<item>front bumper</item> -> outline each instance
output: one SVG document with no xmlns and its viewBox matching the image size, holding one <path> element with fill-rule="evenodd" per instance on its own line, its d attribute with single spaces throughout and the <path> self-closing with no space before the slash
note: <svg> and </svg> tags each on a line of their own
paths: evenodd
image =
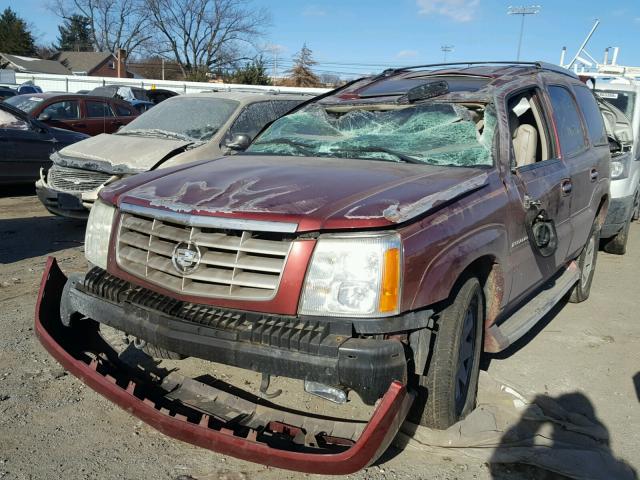
<svg viewBox="0 0 640 480">
<path fill-rule="evenodd" d="M 634 195 L 610 199 L 607 215 L 600 234 L 602 238 L 609 238 L 616 235 L 621 231 L 625 224 L 631 217 L 635 199 Z"/>
<path fill-rule="evenodd" d="M 88 218 L 89 212 L 97 197 L 98 190 L 86 192 L 78 192 L 72 193 L 59 191 L 50 187 L 46 182 L 42 175 L 35 185 L 37 195 L 42 204 L 53 214 L 66 217 L 84 219 Z"/>
<path fill-rule="evenodd" d="M 414 397 L 401 382 L 393 381 L 380 401 L 368 423 L 309 416 L 283 409 L 259 399 L 250 400 L 228 393 L 229 387 L 214 389 L 193 380 L 164 379 L 160 382 L 150 375 L 142 376 L 140 370 L 132 370 L 120 361 L 117 355 L 100 337 L 97 323 L 90 320 L 74 321 L 68 327 L 63 325 L 60 314 L 60 303 L 67 280 L 53 259 L 49 257 L 40 288 L 35 314 L 35 331 L 41 343 L 64 367 L 90 387 L 166 435 L 237 458 L 287 469 L 319 474 L 348 474 L 361 469 L 372 463 L 386 450 L 407 415 Z M 206 404 L 198 403 L 204 390 L 209 397 Z M 181 388 L 187 392 L 180 397 Z"/>
</svg>

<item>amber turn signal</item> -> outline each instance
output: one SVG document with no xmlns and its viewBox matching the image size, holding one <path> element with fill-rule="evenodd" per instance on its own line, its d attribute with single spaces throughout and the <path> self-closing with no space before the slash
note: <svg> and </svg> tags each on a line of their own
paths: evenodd
<svg viewBox="0 0 640 480">
<path fill-rule="evenodd" d="M 379 310 L 381 313 L 398 311 L 399 303 L 400 279 L 400 250 L 397 248 L 390 248 L 384 254 L 384 260 L 380 295 L 379 302 Z"/>
</svg>

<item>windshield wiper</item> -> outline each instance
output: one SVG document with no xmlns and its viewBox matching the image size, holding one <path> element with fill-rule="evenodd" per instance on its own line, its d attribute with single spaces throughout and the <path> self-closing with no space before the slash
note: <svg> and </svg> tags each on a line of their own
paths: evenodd
<svg viewBox="0 0 640 480">
<path fill-rule="evenodd" d="M 256 145 L 271 144 L 283 144 L 291 146 L 298 149 L 308 155 L 313 155 L 312 148 L 313 150 L 313 146 L 302 142 L 299 142 L 285 138 L 276 138 L 274 139 L 257 142 Z"/>
<path fill-rule="evenodd" d="M 168 131 L 159 129 L 134 129 L 130 130 L 126 130 L 118 132 L 117 133 L 121 135 L 130 135 L 163 137 L 168 138 L 173 138 L 186 141 L 195 141 L 197 140 L 186 135 L 175 132 Z"/>
<path fill-rule="evenodd" d="M 397 151 L 385 147 L 373 146 L 368 147 L 355 147 L 342 149 L 338 149 L 332 150 L 332 153 L 361 153 L 376 152 L 385 153 L 389 155 L 394 156 L 403 162 L 413 164 L 421 164 L 425 163 L 418 159 Z"/>
</svg>

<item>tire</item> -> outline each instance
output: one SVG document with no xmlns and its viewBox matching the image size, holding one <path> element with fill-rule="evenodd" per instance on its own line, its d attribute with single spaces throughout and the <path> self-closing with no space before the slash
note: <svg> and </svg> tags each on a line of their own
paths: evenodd
<svg viewBox="0 0 640 480">
<path fill-rule="evenodd" d="M 411 421 L 436 429 L 445 429 L 465 417 L 475 406 L 477 390 L 485 311 L 484 295 L 480 283 L 477 278 L 472 277 L 465 280 L 457 291 L 452 303 L 438 314 L 436 337 L 430 363 L 427 367 L 427 374 L 418 377 L 418 397 L 415 408 L 411 413 Z"/>
<path fill-rule="evenodd" d="M 572 303 L 580 303 L 588 299 L 595 271 L 597 259 L 600 234 L 599 226 L 594 223 L 587 241 L 580 255 L 577 259 L 578 268 L 580 273 L 580 277 L 572 291 L 569 300 Z"/>
<path fill-rule="evenodd" d="M 626 247 L 632 218 L 629 218 L 621 230 L 617 234 L 606 241 L 603 248 L 605 252 L 612 254 L 619 255 L 624 255 L 626 252 Z"/>
</svg>

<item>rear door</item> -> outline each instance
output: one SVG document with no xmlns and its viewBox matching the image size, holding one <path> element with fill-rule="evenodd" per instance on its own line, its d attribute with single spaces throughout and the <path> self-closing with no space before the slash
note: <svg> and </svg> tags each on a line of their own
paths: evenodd
<svg viewBox="0 0 640 480">
<path fill-rule="evenodd" d="M 112 110 L 115 115 L 108 126 L 108 131 L 105 133 L 113 133 L 119 129 L 123 125 L 130 123 L 138 114 L 138 113 L 133 107 L 126 103 L 116 100 L 111 100 L 111 106 Z"/>
<path fill-rule="evenodd" d="M 573 93 L 568 85 L 549 85 L 548 90 L 559 140 L 562 157 L 568 169 L 571 181 L 571 218 L 573 233 L 569 249 L 569 257 L 572 258 L 579 254 L 585 244 L 591 230 L 598 205 L 593 197 L 598 182 L 608 176 L 609 148 L 602 117 L 594 97 L 588 87 L 574 84 Z"/>
<path fill-rule="evenodd" d="M 506 186 L 511 199 L 509 226 L 510 246 L 509 267 L 512 272 L 511 300 L 517 300 L 525 296 L 556 273 L 566 261 L 571 235 L 570 208 L 570 192 L 565 191 L 569 179 L 569 174 L 555 147 L 554 132 L 546 104 L 539 88 L 532 88 L 517 93 L 507 99 L 511 145 L 509 181 Z"/>
<path fill-rule="evenodd" d="M 102 133 L 106 133 L 113 128 L 112 122 L 115 120 L 115 116 L 112 110 L 108 99 L 101 100 L 91 99 L 84 99 L 85 109 L 85 114 L 86 132 L 90 135 L 97 135 Z"/>
</svg>

